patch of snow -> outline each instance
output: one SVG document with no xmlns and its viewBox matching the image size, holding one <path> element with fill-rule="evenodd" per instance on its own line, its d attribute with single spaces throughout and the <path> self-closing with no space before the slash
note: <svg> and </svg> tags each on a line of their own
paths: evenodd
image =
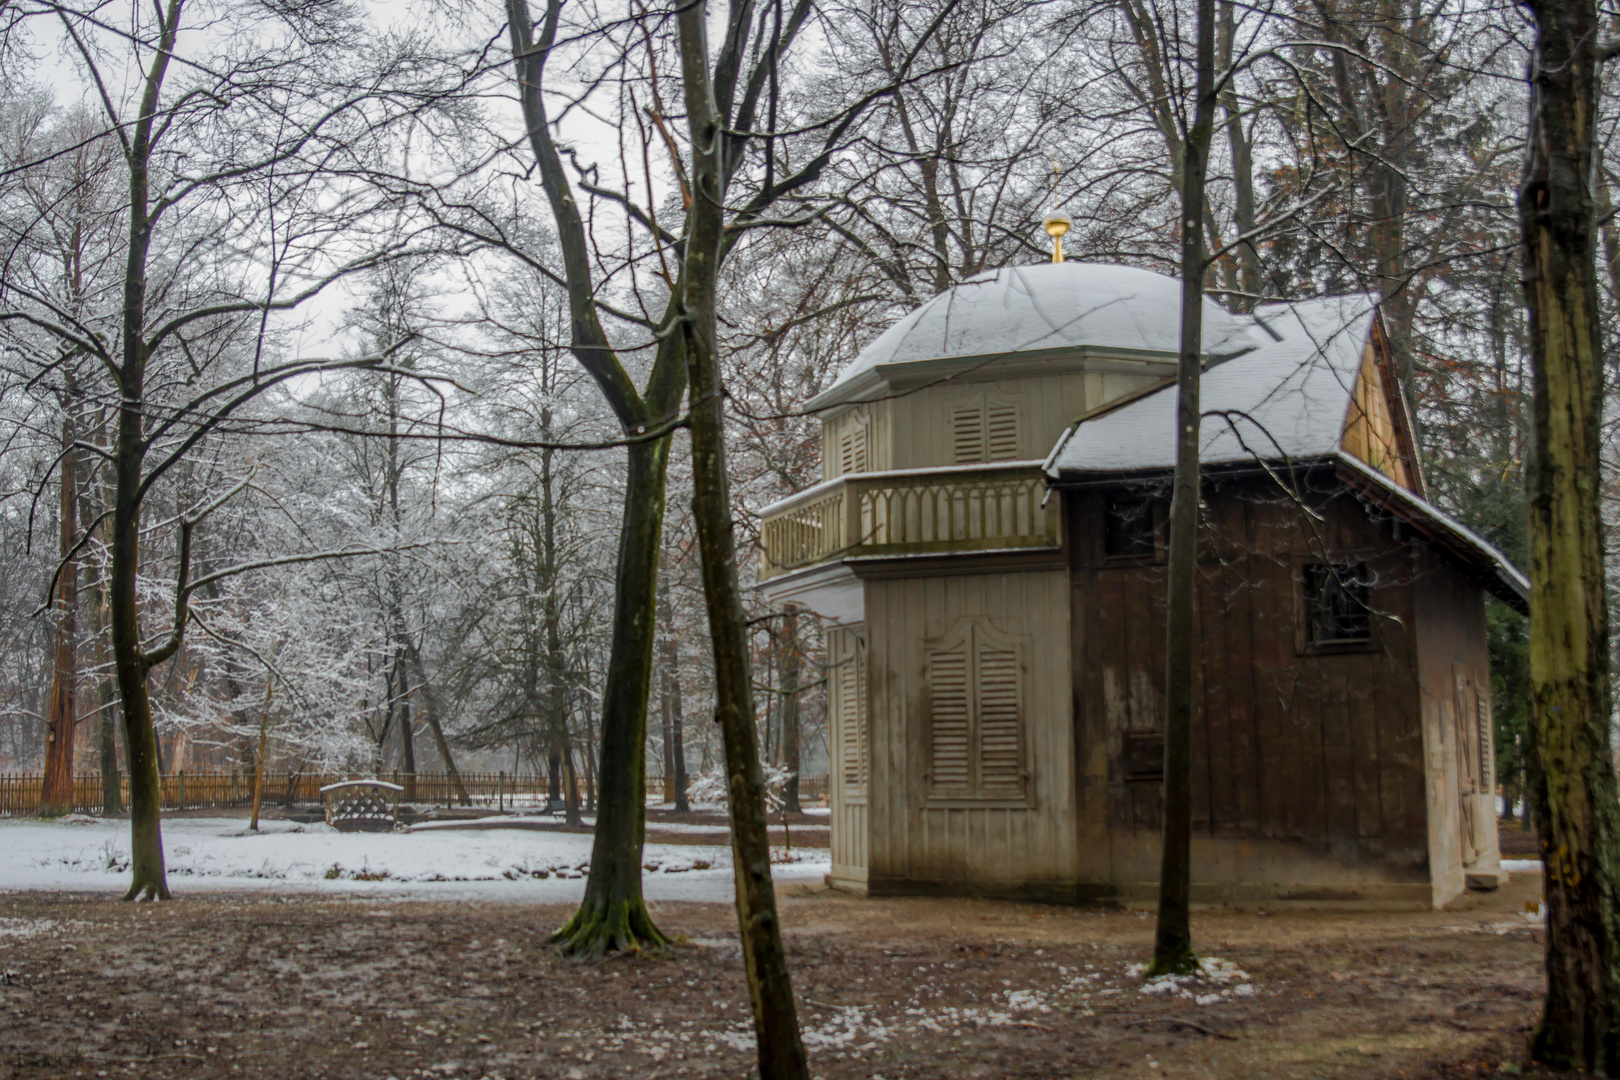
<svg viewBox="0 0 1620 1080">
<path fill-rule="evenodd" d="M 176 818 L 163 822 L 168 878 L 175 889 L 304 891 L 322 893 L 375 893 L 555 902 L 575 901 L 582 894 L 593 840 L 589 834 L 509 829 L 383 833 L 341 833 L 327 826 L 268 821 L 254 834 L 238 819 Z M 125 890 L 129 882 L 129 823 L 100 819 L 74 825 L 26 819 L 0 819 L 0 890 Z M 730 846 L 646 844 L 644 890 L 650 900 L 733 901 Z M 824 849 L 777 849 L 772 856 L 777 882 L 818 880 L 830 870 Z"/>
<path fill-rule="evenodd" d="M 1543 862 L 1539 859 L 1504 859 L 1499 862 L 1502 869 L 1511 873 L 1534 873 L 1539 874 L 1543 872 Z"/>
<path fill-rule="evenodd" d="M 1212 957 L 1200 958 L 1198 971 L 1185 975 L 1164 975 L 1145 979 L 1140 988 L 1142 995 L 1186 998 L 1201 1006 L 1212 1004 L 1234 997 L 1250 997 L 1255 993 L 1249 974 L 1232 962 Z M 1141 978 L 1147 969 L 1144 964 L 1137 963 L 1127 966 L 1127 977 Z"/>
</svg>

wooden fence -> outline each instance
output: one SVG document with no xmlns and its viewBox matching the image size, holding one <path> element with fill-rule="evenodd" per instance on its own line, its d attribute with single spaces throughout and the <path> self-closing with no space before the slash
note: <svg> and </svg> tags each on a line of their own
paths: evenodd
<svg viewBox="0 0 1620 1080">
<path fill-rule="evenodd" d="M 187 773 L 183 771 L 160 776 L 161 806 L 172 810 L 241 807 L 252 805 L 253 772 Z M 545 776 L 498 773 L 461 773 L 462 783 L 471 805 L 498 809 L 544 807 L 548 801 L 549 783 Z M 270 772 L 265 775 L 263 802 L 266 806 L 318 803 L 320 787 L 356 776 L 306 773 Z M 379 776 L 405 787 L 402 802 L 448 806 L 460 803 L 448 774 L 420 772 L 413 776 L 395 771 Z M 28 816 L 39 812 L 44 777 L 37 775 L 0 775 L 0 816 Z M 104 811 L 102 780 L 96 773 L 74 777 L 73 811 L 95 815 Z M 827 777 L 804 776 L 800 780 L 801 799 L 812 801 L 826 797 Z M 660 777 L 648 777 L 648 792 L 673 796 Z M 126 810 L 129 798 L 129 777 L 121 777 L 122 796 Z"/>
</svg>

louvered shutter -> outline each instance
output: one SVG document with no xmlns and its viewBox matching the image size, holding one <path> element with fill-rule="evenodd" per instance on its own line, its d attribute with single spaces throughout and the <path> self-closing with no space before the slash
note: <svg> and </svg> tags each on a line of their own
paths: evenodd
<svg viewBox="0 0 1620 1080">
<path fill-rule="evenodd" d="M 1018 412 L 1016 406 L 1010 404 L 990 403 L 987 408 L 988 453 L 986 457 L 987 461 L 1007 461 L 1016 460 L 1018 456 Z"/>
<path fill-rule="evenodd" d="M 858 681 L 855 676 L 853 659 L 839 671 L 840 694 L 839 707 L 839 732 L 841 767 L 843 782 L 846 788 L 860 784 L 859 764 L 860 760 L 858 723 L 859 691 Z"/>
<path fill-rule="evenodd" d="M 868 735 L 865 670 L 866 662 L 864 645 L 857 639 L 853 640 L 850 654 L 840 673 L 839 717 L 840 767 L 847 793 L 858 794 L 864 789 L 868 778 Z"/>
<path fill-rule="evenodd" d="M 971 708 L 969 680 L 969 654 L 965 646 L 933 653 L 929 664 L 930 725 L 930 782 L 933 793 L 967 795 L 972 793 L 971 758 Z"/>
<path fill-rule="evenodd" d="M 1481 689 L 1476 695 L 1477 724 L 1480 766 L 1481 791 L 1491 792 L 1495 790 L 1496 779 L 1494 771 L 1493 751 L 1494 745 L 1489 695 L 1488 691 Z"/>
<path fill-rule="evenodd" d="M 984 418 L 982 404 L 977 401 L 954 410 L 952 419 L 953 429 L 954 463 L 959 464 L 979 463 L 985 460 Z"/>
<path fill-rule="evenodd" d="M 1020 662 L 1017 650 L 980 642 L 976 649 L 977 675 L 979 794 L 985 797 L 1009 798 L 1023 795 L 1023 758 L 1021 744 Z"/>
<path fill-rule="evenodd" d="M 844 474 L 868 471 L 868 454 L 866 425 L 863 421 L 853 420 L 849 424 L 840 441 L 840 473 Z"/>
<path fill-rule="evenodd" d="M 856 734 L 855 743 L 857 756 L 856 769 L 857 781 L 863 793 L 869 781 L 870 764 L 867 662 L 867 649 L 864 641 L 857 637 L 854 648 L 855 695 L 856 707 L 855 716 Z"/>
</svg>

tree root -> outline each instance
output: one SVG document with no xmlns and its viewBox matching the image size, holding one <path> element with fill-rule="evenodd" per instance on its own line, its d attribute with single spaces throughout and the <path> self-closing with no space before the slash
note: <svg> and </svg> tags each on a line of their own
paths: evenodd
<svg viewBox="0 0 1620 1080">
<path fill-rule="evenodd" d="M 580 959 L 599 959 L 611 952 L 640 955 L 665 952 L 673 943 L 653 922 L 644 902 L 621 900 L 602 903 L 587 899 L 569 921 L 546 939 L 546 944 L 556 947 L 565 954 Z"/>
<path fill-rule="evenodd" d="M 165 883 L 144 883 L 137 880 L 122 898 L 123 902 L 142 901 L 168 900 L 173 899 Z"/>
<path fill-rule="evenodd" d="M 1151 978 L 1168 975 L 1190 975 L 1200 971 L 1199 959 L 1191 948 L 1187 948 L 1171 959 L 1162 962 L 1156 955 L 1143 972 L 1143 978 Z"/>
</svg>

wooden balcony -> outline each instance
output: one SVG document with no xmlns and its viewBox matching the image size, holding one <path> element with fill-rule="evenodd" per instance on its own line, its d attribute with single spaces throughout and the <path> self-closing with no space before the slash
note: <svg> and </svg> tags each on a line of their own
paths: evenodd
<svg viewBox="0 0 1620 1080">
<path fill-rule="evenodd" d="M 761 515 L 764 553 L 761 581 L 819 563 L 854 558 L 1052 548 L 1058 547 L 1058 507 L 1042 505 L 1048 491 L 1038 463 L 1020 462 L 1001 465 L 960 466 L 929 470 L 853 473 L 816 485 L 766 508 Z"/>
</svg>

